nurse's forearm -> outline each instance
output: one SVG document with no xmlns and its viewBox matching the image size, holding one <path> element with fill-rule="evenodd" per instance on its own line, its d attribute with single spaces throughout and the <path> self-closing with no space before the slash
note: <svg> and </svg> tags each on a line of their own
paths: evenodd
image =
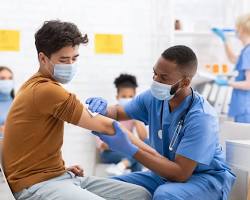
<svg viewBox="0 0 250 200">
<path fill-rule="evenodd" d="M 181 165 L 178 163 L 169 160 L 158 153 L 156 154 L 158 155 L 153 155 L 141 149 L 139 149 L 137 153 L 134 156 L 135 159 L 144 165 L 144 166 L 153 171 L 162 177 L 167 179 L 167 180 L 179 182 L 183 182 L 187 181 L 192 174 L 197 164 L 193 161 L 192 160 L 190 164 L 189 162 L 188 164 L 186 160 L 185 163 L 187 165 Z"/>
<path fill-rule="evenodd" d="M 237 57 L 233 51 L 231 45 L 227 42 L 225 42 L 224 45 L 225 51 L 227 55 L 227 56 L 231 63 L 235 64 L 237 61 Z"/>
<path fill-rule="evenodd" d="M 229 85 L 234 88 L 236 89 L 245 90 L 250 90 L 250 81 L 237 81 L 233 82 L 229 82 Z"/>
<path fill-rule="evenodd" d="M 134 133 L 132 133 L 126 129 L 124 129 L 124 128 L 121 124 L 121 126 L 124 131 L 125 132 L 127 133 L 129 138 L 132 143 L 144 151 L 149 153 L 154 156 L 160 155 L 157 151 L 145 143 L 140 139 L 134 135 L 132 134 Z"/>
<path fill-rule="evenodd" d="M 118 105 L 112 105 L 114 106 L 109 106 L 107 109 L 107 111 L 106 116 L 112 119 L 114 119 L 118 121 L 122 121 L 131 119 L 126 115 L 126 114 L 123 107 L 122 107 Z"/>
</svg>

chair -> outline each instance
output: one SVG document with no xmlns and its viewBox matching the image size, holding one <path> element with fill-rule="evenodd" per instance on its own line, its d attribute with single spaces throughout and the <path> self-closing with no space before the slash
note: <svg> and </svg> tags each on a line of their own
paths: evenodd
<svg viewBox="0 0 250 200">
<path fill-rule="evenodd" d="M 4 141 L 0 140 L 0 199 L 3 200 L 15 200 L 15 199 L 10 188 L 6 178 L 4 172 L 2 165 L 2 146 L 3 142 Z"/>
<path fill-rule="evenodd" d="M 250 140 L 250 124 L 237 123 L 233 122 L 225 121 L 220 126 L 220 131 L 219 138 L 220 142 L 225 152 L 226 150 L 226 140 Z M 244 200 L 249 199 L 249 190 L 249 172 L 238 168 L 234 166 L 231 166 L 232 171 L 234 172 L 237 178 L 230 195 L 230 200 Z M 248 156 L 247 154 L 246 157 Z"/>
</svg>

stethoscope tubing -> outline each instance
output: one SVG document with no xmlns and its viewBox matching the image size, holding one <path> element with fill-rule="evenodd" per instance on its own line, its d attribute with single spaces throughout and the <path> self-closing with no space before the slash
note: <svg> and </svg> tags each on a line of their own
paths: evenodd
<svg viewBox="0 0 250 200">
<path fill-rule="evenodd" d="M 194 92 L 192 88 L 191 89 L 191 93 L 192 97 L 188 107 L 186 110 L 186 111 L 180 119 L 176 127 L 172 138 L 171 139 L 169 146 L 169 150 L 172 151 L 174 150 L 174 147 L 179 136 L 182 128 L 184 124 L 185 118 L 188 113 L 190 110 L 194 100 Z M 164 101 L 162 102 L 161 115 L 161 128 L 162 134 L 164 134 L 163 129 L 163 113 Z"/>
</svg>

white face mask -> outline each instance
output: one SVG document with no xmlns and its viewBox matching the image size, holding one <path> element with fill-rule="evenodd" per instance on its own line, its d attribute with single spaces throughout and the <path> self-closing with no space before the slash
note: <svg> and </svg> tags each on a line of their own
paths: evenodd
<svg viewBox="0 0 250 200">
<path fill-rule="evenodd" d="M 67 83 L 71 81 L 75 75 L 77 71 L 77 63 L 72 63 L 74 64 L 54 64 L 54 69 L 53 78 L 57 81 L 63 84 Z"/>
<path fill-rule="evenodd" d="M 11 92 L 14 88 L 14 81 L 12 80 L 0 80 L 0 94 L 3 95 L 10 95 Z"/>
<path fill-rule="evenodd" d="M 169 85 L 161 83 L 158 82 L 153 80 L 152 84 L 151 85 L 151 92 L 154 97 L 160 100 L 169 100 L 175 96 L 170 94 L 170 93 L 172 86 L 173 85 Z"/>
<path fill-rule="evenodd" d="M 132 100 L 132 98 L 122 98 L 118 99 L 118 105 L 120 105 L 124 107 L 128 102 Z"/>
</svg>

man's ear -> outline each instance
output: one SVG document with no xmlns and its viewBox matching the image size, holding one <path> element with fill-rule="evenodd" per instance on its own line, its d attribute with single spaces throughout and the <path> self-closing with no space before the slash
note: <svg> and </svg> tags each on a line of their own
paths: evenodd
<svg viewBox="0 0 250 200">
<path fill-rule="evenodd" d="M 39 52 L 38 56 L 39 62 L 43 65 L 47 64 L 46 63 L 46 56 L 43 52 Z"/>
</svg>

